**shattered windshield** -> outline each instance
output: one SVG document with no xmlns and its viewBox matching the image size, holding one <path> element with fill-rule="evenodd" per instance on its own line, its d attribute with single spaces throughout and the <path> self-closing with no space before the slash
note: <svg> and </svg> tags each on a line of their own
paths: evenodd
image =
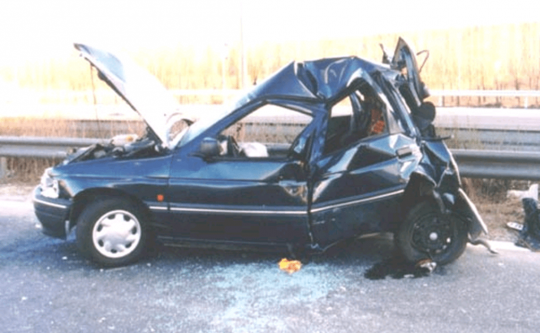
<svg viewBox="0 0 540 333">
<path fill-rule="evenodd" d="M 202 133 L 227 116 L 231 114 L 242 106 L 248 103 L 251 99 L 249 93 L 245 94 L 242 94 L 237 98 L 223 104 L 216 110 L 206 110 L 203 115 L 199 114 L 193 117 L 195 122 L 187 128 L 173 140 L 171 140 L 171 147 L 175 147 L 175 148 L 183 146 Z"/>
<path fill-rule="evenodd" d="M 229 114 L 233 112 L 237 108 L 228 107 L 224 107 L 217 111 L 209 111 L 202 116 L 195 122 L 187 128 L 176 137 L 172 143 L 171 147 L 180 147 L 184 145 L 211 127 Z"/>
<path fill-rule="evenodd" d="M 167 137 L 169 144 L 170 142 L 170 147 L 175 147 L 185 134 L 189 128 L 190 124 L 192 124 L 192 121 L 186 118 L 182 117 L 183 116 L 179 113 L 174 116 L 170 118 L 167 124 Z"/>
</svg>

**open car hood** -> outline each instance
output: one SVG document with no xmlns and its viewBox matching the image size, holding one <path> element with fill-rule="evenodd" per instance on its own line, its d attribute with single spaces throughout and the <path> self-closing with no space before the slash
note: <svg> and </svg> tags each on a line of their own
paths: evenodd
<svg viewBox="0 0 540 333">
<path fill-rule="evenodd" d="M 130 59 L 119 54 L 114 54 L 108 51 L 82 44 L 75 43 L 74 47 L 80 51 L 82 57 L 86 59 L 99 73 L 99 78 L 103 80 L 131 106 L 145 121 L 148 126 L 161 141 L 162 145 L 169 146 L 169 142 L 167 132 L 167 123 L 169 118 L 175 114 L 178 108 L 178 103 L 174 98 L 157 79 Z"/>
</svg>

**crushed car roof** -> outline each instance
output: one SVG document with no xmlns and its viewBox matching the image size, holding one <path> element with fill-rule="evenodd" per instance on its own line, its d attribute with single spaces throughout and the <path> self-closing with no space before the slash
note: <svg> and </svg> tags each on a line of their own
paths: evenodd
<svg viewBox="0 0 540 333">
<path fill-rule="evenodd" d="M 265 80 L 252 89 L 248 94 L 247 99 L 249 100 L 264 96 L 269 97 L 273 96 L 280 97 L 286 96 L 294 98 L 313 99 L 323 101 L 331 100 L 337 96 L 345 89 L 356 79 L 375 72 L 384 72 L 390 70 L 389 66 L 378 64 L 356 57 L 340 57 L 338 58 L 328 58 L 319 60 L 300 62 L 292 62 L 287 65 Z"/>
</svg>

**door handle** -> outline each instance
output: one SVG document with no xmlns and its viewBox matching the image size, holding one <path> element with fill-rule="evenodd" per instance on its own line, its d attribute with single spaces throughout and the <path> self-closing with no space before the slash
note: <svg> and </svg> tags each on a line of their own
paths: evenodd
<svg viewBox="0 0 540 333">
<path fill-rule="evenodd" d="M 411 146 L 406 146 L 397 149 L 396 152 L 397 157 L 403 157 L 411 155 L 413 152 L 413 148 L 412 150 Z"/>
</svg>

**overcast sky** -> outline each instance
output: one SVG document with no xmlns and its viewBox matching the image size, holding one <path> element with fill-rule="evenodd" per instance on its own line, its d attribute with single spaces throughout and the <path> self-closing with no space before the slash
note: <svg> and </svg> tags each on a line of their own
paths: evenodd
<svg viewBox="0 0 540 333">
<path fill-rule="evenodd" d="M 34 56 L 64 53 L 72 41 L 95 41 L 123 48 L 131 48 L 141 46 L 174 45 L 180 42 L 217 46 L 238 41 L 240 37 L 240 17 L 242 17 L 245 45 L 271 40 L 310 40 L 371 35 L 378 33 L 408 31 L 439 28 L 540 20 L 540 1 L 520 0 L 505 2 L 465 0 L 440 1 L 406 0 L 367 1 L 361 0 L 304 1 L 284 0 L 231 0 L 227 1 L 209 0 L 134 1 L 110 0 L 71 1 L 67 0 L 25 1 L 2 1 L 0 9 L 0 61 L 8 62 Z"/>
</svg>

